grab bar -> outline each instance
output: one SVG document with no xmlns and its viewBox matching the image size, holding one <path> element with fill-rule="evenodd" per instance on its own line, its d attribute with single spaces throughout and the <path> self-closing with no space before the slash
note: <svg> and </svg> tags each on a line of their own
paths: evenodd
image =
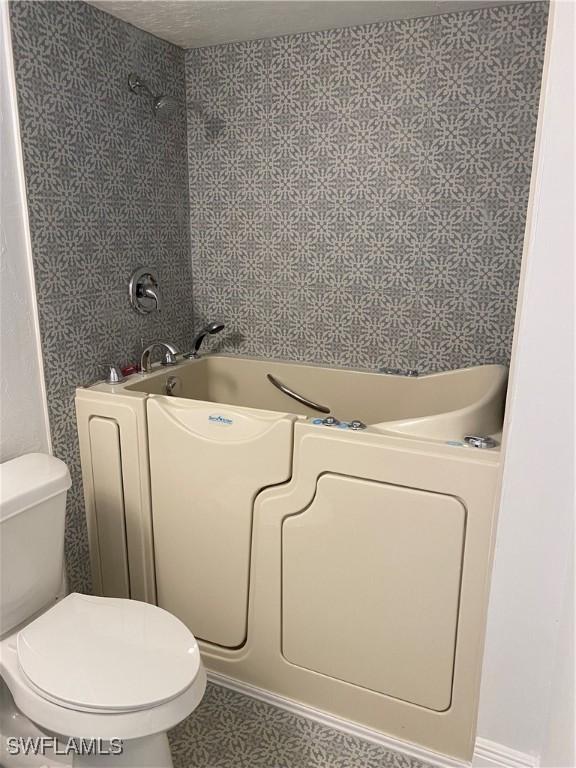
<svg viewBox="0 0 576 768">
<path fill-rule="evenodd" d="M 317 403 L 296 392 L 283 384 L 271 374 L 267 374 L 267 378 L 275 387 L 288 396 L 306 406 L 322 413 L 330 413 L 330 409 L 326 406 Z"/>
</svg>

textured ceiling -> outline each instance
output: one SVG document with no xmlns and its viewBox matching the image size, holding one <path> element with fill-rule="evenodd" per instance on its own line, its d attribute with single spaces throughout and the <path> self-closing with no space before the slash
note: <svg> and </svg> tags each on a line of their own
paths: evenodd
<svg viewBox="0 0 576 768">
<path fill-rule="evenodd" d="M 155 35 L 185 48 L 199 47 L 243 40 L 251 40 L 301 32 L 321 30 L 396 19 L 430 15 L 480 7 L 505 5 L 507 1 L 465 0 L 318 0 L 311 2 L 296 0 L 88 0 L 90 4 Z"/>
</svg>

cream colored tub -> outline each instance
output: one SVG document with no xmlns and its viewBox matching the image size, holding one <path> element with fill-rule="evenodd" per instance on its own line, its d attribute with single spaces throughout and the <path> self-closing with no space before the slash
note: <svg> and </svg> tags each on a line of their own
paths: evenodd
<svg viewBox="0 0 576 768">
<path fill-rule="evenodd" d="M 468 434 L 491 435 L 500 431 L 508 369 L 498 365 L 488 365 L 414 377 L 229 356 L 209 356 L 177 366 L 165 368 L 125 385 L 126 390 L 167 395 L 167 381 L 172 378 L 171 394 L 183 398 L 272 411 L 289 412 L 307 417 L 321 417 L 328 413 L 343 421 L 358 420 L 381 431 L 397 432 L 440 439 L 459 439 Z M 293 391 L 326 408 L 326 413 L 304 405 L 283 393 L 269 381 L 269 374 Z"/>
<path fill-rule="evenodd" d="M 77 391 L 77 413 L 94 584 L 98 593 L 153 601 L 181 618 L 199 639 L 206 666 L 215 673 L 462 760 L 472 754 L 500 454 L 498 447 L 480 451 L 462 441 L 467 434 L 499 436 L 507 375 L 501 366 L 484 366 L 415 378 L 228 356 L 208 356 L 132 377 L 118 385 L 97 384 Z M 288 388 L 299 401 L 277 388 Z"/>
</svg>

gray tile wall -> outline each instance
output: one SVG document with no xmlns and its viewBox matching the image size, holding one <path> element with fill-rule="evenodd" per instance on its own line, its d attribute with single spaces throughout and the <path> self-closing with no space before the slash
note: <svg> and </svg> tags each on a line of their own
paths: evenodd
<svg viewBox="0 0 576 768">
<path fill-rule="evenodd" d="M 224 346 L 249 354 L 370 368 L 385 366 L 434 370 L 509 360 L 544 50 L 547 4 L 533 3 L 192 50 L 186 52 L 190 214 L 195 310 L 199 318 L 223 318 L 231 331 Z"/>
<path fill-rule="evenodd" d="M 73 401 L 75 386 L 104 377 L 107 362 L 125 363 L 139 357 L 141 339 L 167 338 L 181 345 L 189 343 L 192 330 L 191 272 L 189 250 L 185 112 L 184 52 L 81 2 L 17 2 L 11 4 L 12 31 L 32 241 L 50 419 L 55 454 L 67 462 L 73 478 L 68 511 L 66 548 L 71 590 L 90 591 L 90 574 Z M 144 317 L 136 314 L 127 303 L 127 280 L 132 270 L 140 264 L 156 266 L 164 292 L 164 307 L 161 313 Z M 126 78 L 132 70 L 147 78 L 154 89 L 176 96 L 182 105 L 181 113 L 168 123 L 154 120 L 147 101 L 129 92 Z"/>
<path fill-rule="evenodd" d="M 71 589 L 91 590 L 73 400 L 75 385 L 103 377 L 107 363 L 136 360 L 142 339 L 168 338 L 185 347 L 192 332 L 192 270 L 196 319 L 223 317 L 229 327 L 223 346 L 246 353 L 371 368 L 387 365 L 431 370 L 490 361 L 508 361 L 543 56 L 547 6 L 537 3 L 215 47 L 184 52 L 80 2 L 11 2 L 11 19 L 34 260 L 51 425 L 55 451 L 71 468 L 66 548 Z M 162 314 L 142 318 L 127 306 L 126 279 L 140 263 L 157 267 L 165 294 Z M 125 79 L 132 70 L 149 79 L 154 89 L 187 101 L 187 132 L 184 112 L 166 123 L 153 120 L 147 101 L 128 92 Z"/>
</svg>

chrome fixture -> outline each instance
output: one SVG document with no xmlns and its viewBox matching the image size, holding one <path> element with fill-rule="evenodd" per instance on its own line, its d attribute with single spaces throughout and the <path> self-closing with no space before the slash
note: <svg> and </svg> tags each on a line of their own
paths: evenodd
<svg viewBox="0 0 576 768">
<path fill-rule="evenodd" d="M 161 361 L 162 365 L 176 365 L 177 361 L 176 356 L 178 352 L 177 348 L 173 345 L 169 343 L 160 341 L 155 341 L 145 348 L 141 356 L 140 368 L 142 372 L 147 373 L 151 372 L 151 360 L 150 362 L 151 353 L 157 348 L 162 349 L 164 353 Z"/>
<path fill-rule="evenodd" d="M 356 431 L 363 430 L 367 428 L 365 424 L 359 420 L 352 420 L 349 424 L 349 428 L 352 430 Z"/>
<path fill-rule="evenodd" d="M 408 377 L 415 377 L 419 376 L 419 371 L 416 369 L 411 369 L 403 370 L 399 368 L 384 367 L 379 369 L 379 373 L 390 375 L 396 375 Z"/>
<path fill-rule="evenodd" d="M 339 426 L 341 422 L 336 418 L 333 416 L 328 416 L 322 420 L 322 424 L 325 426 L 333 427 L 334 426 Z"/>
<path fill-rule="evenodd" d="M 178 104 L 177 100 L 173 97 L 165 95 L 154 95 L 146 81 L 141 78 L 135 73 L 131 73 L 128 77 L 128 84 L 131 91 L 137 94 L 144 94 L 150 99 L 153 113 L 156 117 L 166 117 L 170 116 L 176 111 Z"/>
<path fill-rule="evenodd" d="M 464 437 L 464 442 L 469 446 L 474 448 L 485 449 L 495 448 L 498 444 L 496 440 L 488 436 L 469 435 Z"/>
<path fill-rule="evenodd" d="M 169 396 L 173 395 L 174 390 L 181 380 L 176 376 L 169 376 L 166 381 L 165 388 L 165 394 Z"/>
<path fill-rule="evenodd" d="M 267 379 L 278 389 L 289 397 L 314 410 L 316 410 L 322 413 L 330 413 L 331 408 L 319 404 L 296 392 L 285 385 L 272 375 L 267 373 Z M 323 423 L 327 422 L 326 418 Z M 328 418 L 333 419 L 333 416 Z"/>
<path fill-rule="evenodd" d="M 109 368 L 109 373 L 105 383 L 112 384 L 116 384 L 120 383 L 124 381 L 124 377 L 118 367 L 112 364 Z"/>
<path fill-rule="evenodd" d="M 130 303 L 134 310 L 141 314 L 148 314 L 161 309 L 161 301 L 158 280 L 155 271 L 147 267 L 139 267 L 131 275 L 128 286 Z"/>
<path fill-rule="evenodd" d="M 194 338 L 192 344 L 192 351 L 184 355 L 185 358 L 191 359 L 199 356 L 199 351 L 205 337 L 208 335 L 216 334 L 222 331 L 225 327 L 224 323 L 215 321 L 217 322 L 209 322 Z"/>
</svg>

